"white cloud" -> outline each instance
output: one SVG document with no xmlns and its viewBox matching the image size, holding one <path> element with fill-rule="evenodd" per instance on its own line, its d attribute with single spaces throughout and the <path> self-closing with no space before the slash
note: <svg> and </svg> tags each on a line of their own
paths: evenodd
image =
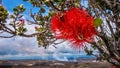
<svg viewBox="0 0 120 68">
<path fill-rule="evenodd" d="M 17 38 L 5 39 L 0 40 L 0 59 L 31 59 L 29 58 L 34 59 L 39 59 L 48 60 L 52 59 L 57 60 L 66 61 L 69 59 L 67 58 L 72 58 L 72 59 L 76 58 L 80 58 L 77 56 L 85 55 L 85 53 L 78 53 L 78 51 L 73 49 L 68 45 L 68 46 L 65 44 L 64 43 L 60 45 L 57 45 L 57 48 L 55 48 L 52 46 L 51 46 L 46 49 L 45 49 L 42 47 L 38 47 L 37 43 L 35 38 L 29 38 L 19 37 L 15 37 Z"/>
</svg>

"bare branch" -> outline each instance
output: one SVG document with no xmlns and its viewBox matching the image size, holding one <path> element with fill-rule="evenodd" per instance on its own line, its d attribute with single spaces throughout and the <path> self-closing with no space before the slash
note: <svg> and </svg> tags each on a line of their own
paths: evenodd
<svg viewBox="0 0 120 68">
<path fill-rule="evenodd" d="M 0 36 L 0 38 L 11 38 L 15 36 L 16 35 L 11 35 L 13 36 Z"/>
<path fill-rule="evenodd" d="M 62 11 L 56 7 L 51 0 L 50 3 L 52 7 L 53 8 L 57 10 L 58 11 Z"/>
</svg>

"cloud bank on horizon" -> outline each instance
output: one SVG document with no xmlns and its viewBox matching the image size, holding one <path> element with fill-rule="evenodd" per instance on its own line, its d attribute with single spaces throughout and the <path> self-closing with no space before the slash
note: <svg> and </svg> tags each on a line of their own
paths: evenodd
<svg viewBox="0 0 120 68">
<path fill-rule="evenodd" d="M 79 53 L 78 51 L 73 49 L 68 45 L 65 44 L 67 43 L 63 43 L 55 46 L 58 48 L 56 48 L 52 46 L 50 46 L 46 49 L 45 49 L 42 47 L 38 47 L 37 43 L 35 38 L 26 38 L 20 37 L 16 37 L 14 38 L 4 39 L 0 40 L 0 60 L 2 60 L 6 59 L 10 60 L 15 59 L 13 60 L 18 59 L 18 60 L 21 59 L 33 59 L 48 60 L 55 60 L 68 61 L 68 59 L 76 59 L 80 57 L 85 55 L 85 51 L 84 53 L 83 51 Z"/>
</svg>

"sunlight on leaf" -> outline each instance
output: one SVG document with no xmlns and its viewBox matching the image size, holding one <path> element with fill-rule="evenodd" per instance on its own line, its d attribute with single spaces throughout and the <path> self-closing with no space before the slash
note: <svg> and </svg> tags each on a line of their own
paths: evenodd
<svg viewBox="0 0 120 68">
<path fill-rule="evenodd" d="M 94 21 L 94 25 L 97 27 L 99 27 L 103 22 L 103 20 L 99 18 L 96 18 Z"/>
</svg>

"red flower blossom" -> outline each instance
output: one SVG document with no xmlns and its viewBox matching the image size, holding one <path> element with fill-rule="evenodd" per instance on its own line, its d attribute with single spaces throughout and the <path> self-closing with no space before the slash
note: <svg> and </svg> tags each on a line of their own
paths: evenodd
<svg viewBox="0 0 120 68">
<path fill-rule="evenodd" d="M 80 46 L 85 42 L 92 42 L 94 39 L 94 35 L 98 34 L 97 33 L 97 32 L 94 25 L 93 24 L 93 17 L 88 14 L 84 9 L 76 8 L 77 7 L 73 8 L 72 8 L 68 10 L 66 10 L 62 13 L 58 13 L 53 16 L 51 20 L 51 29 L 54 34 L 56 37 L 56 38 L 68 40 L 74 44 L 76 45 L 74 46 Z"/>
<path fill-rule="evenodd" d="M 21 25 L 24 25 L 25 21 L 22 19 L 20 20 L 19 20 Z"/>
<path fill-rule="evenodd" d="M 33 27 L 37 30 L 39 27 L 37 26 Z"/>
</svg>

